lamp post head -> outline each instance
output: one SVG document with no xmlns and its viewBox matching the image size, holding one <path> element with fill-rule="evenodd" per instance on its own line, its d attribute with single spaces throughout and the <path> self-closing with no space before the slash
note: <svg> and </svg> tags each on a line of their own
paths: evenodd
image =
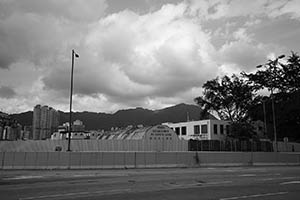
<svg viewBox="0 0 300 200">
<path fill-rule="evenodd" d="M 73 48 L 72 52 L 73 56 L 74 54 L 76 58 L 79 58 L 79 54 L 77 54 L 74 50 Z"/>
</svg>

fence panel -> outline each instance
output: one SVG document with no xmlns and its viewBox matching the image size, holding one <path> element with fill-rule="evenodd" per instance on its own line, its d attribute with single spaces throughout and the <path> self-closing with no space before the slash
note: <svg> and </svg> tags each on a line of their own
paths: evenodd
<svg viewBox="0 0 300 200">
<path fill-rule="evenodd" d="M 26 158 L 26 165 L 27 163 L 29 167 L 31 163 L 34 163 L 31 161 L 35 161 L 35 169 L 47 169 L 48 167 L 48 161 L 49 153 L 47 152 L 27 152 L 28 156 Z"/>
<path fill-rule="evenodd" d="M 5 152 L 4 156 L 3 169 L 12 169 L 14 165 L 14 161 L 15 153 L 17 152 Z"/>
<path fill-rule="evenodd" d="M 81 162 L 80 162 L 82 170 L 83 169 L 87 169 L 98 168 L 97 165 L 97 161 L 98 157 L 96 152 L 82 152 L 81 155 L 80 160 L 81 158 Z"/>
</svg>

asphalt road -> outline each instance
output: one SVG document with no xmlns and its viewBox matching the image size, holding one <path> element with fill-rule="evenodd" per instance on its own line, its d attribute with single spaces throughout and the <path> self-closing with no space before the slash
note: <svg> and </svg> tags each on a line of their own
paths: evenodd
<svg viewBox="0 0 300 200">
<path fill-rule="evenodd" d="M 250 167 L 204 168 L 168 169 L 141 169 L 119 170 L 43 170 L 26 171 L 6 170 L 0 170 L 0 199 L 7 200 L 11 199 L 28 200 L 79 199 L 89 200 L 104 199 L 115 200 L 119 199 L 126 200 L 144 199 L 167 200 L 179 199 L 188 200 L 193 199 L 197 200 L 206 199 L 228 200 L 249 199 L 257 199 L 276 200 L 280 199 L 289 200 L 291 199 L 296 200 L 300 199 L 300 166 L 295 166 L 291 167 L 283 166 L 281 167 Z"/>
</svg>

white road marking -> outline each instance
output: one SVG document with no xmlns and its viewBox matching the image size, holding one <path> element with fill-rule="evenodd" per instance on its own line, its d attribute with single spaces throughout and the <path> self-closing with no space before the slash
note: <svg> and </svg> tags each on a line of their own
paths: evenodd
<svg viewBox="0 0 300 200">
<path fill-rule="evenodd" d="M 257 175 L 255 174 L 243 174 L 238 176 L 242 177 L 253 177 Z"/>
<path fill-rule="evenodd" d="M 72 177 L 94 177 L 97 175 L 91 174 L 74 174 L 76 175 L 72 175 Z M 68 177 L 67 175 L 66 177 Z"/>
<path fill-rule="evenodd" d="M 265 181 L 275 180 L 279 180 L 292 179 L 296 179 L 300 178 L 300 177 L 277 177 L 273 178 L 269 178 L 259 179 Z"/>
<path fill-rule="evenodd" d="M 4 178 L 1 180 L 16 180 L 29 179 L 42 178 L 45 176 L 18 176 L 14 177 L 8 178 Z"/>
<path fill-rule="evenodd" d="M 232 181 L 218 181 L 220 182 L 215 182 L 199 183 L 182 184 L 177 183 L 167 184 L 168 188 L 164 188 L 163 190 L 171 190 L 175 188 L 185 189 L 188 188 L 192 188 L 207 187 L 211 187 L 225 184 L 232 183 Z"/>
<path fill-rule="evenodd" d="M 131 190 L 129 189 L 119 189 L 117 190 L 110 190 L 104 191 L 86 192 L 79 192 L 69 193 L 57 194 L 49 195 L 37 196 L 29 197 L 19 198 L 19 200 L 33 200 L 38 199 L 55 198 L 62 197 L 75 196 L 86 195 L 84 196 L 91 195 L 96 195 L 94 194 L 100 195 L 113 194 L 117 194 L 125 192 L 129 192 Z"/>
<path fill-rule="evenodd" d="M 92 174 L 73 174 L 75 175 L 70 175 L 72 176 L 68 175 L 64 177 L 77 177 L 75 178 L 80 177 L 126 177 L 130 175 L 124 174 L 96 174 L 98 175 Z"/>
<path fill-rule="evenodd" d="M 218 182 L 212 182 L 204 183 L 207 185 L 214 185 L 223 184 L 232 183 L 232 181 L 222 181 Z"/>
<path fill-rule="evenodd" d="M 219 199 L 221 200 L 232 200 L 241 199 L 252 198 L 263 197 L 268 196 L 283 195 L 289 193 L 287 192 L 279 192 L 275 193 L 269 193 L 259 194 L 249 195 L 239 196 L 224 198 Z"/>
<path fill-rule="evenodd" d="M 300 181 L 289 181 L 291 182 L 285 182 L 279 184 L 281 185 L 294 184 L 300 184 Z"/>
</svg>

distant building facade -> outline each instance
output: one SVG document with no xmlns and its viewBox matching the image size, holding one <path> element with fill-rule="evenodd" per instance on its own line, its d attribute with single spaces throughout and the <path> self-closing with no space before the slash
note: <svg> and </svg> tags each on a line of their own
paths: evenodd
<svg viewBox="0 0 300 200">
<path fill-rule="evenodd" d="M 80 132 L 85 131 L 85 126 L 82 121 L 81 121 L 77 119 L 77 120 L 74 121 L 72 125 L 72 129 L 70 129 L 74 132 Z"/>
<path fill-rule="evenodd" d="M 91 133 L 87 132 L 71 132 L 71 138 L 72 140 L 76 140 L 89 139 L 89 134 Z M 69 138 L 69 133 L 67 132 L 54 132 L 51 136 L 51 140 L 65 140 Z"/>
<path fill-rule="evenodd" d="M 208 119 L 209 120 L 190 121 L 186 122 L 172 123 L 163 123 L 163 125 L 165 125 L 169 127 L 175 131 L 179 138 L 187 140 L 193 139 L 198 140 L 224 140 L 229 133 L 230 130 L 229 121 L 218 120 Z"/>
<path fill-rule="evenodd" d="M 11 118 L 8 114 L 0 112 L 0 140 L 15 140 L 22 139 L 22 127 L 17 121 L 17 120 Z"/>
<path fill-rule="evenodd" d="M 33 116 L 33 138 L 34 140 L 38 140 L 50 138 L 52 133 L 56 131 L 59 124 L 59 116 L 58 112 L 54 109 L 50 107 L 46 106 L 37 105 L 34 107 Z"/>
<path fill-rule="evenodd" d="M 82 121 L 81 121 L 77 119 L 72 124 L 71 135 L 71 139 L 89 139 L 90 137 L 90 133 L 86 131 L 85 130 L 85 126 Z M 59 140 L 68 139 L 69 133 L 69 128 L 70 126 L 68 121 L 61 126 L 58 126 L 58 128 L 57 132 L 53 132 L 52 136 L 51 134 L 51 139 L 54 140 Z"/>
<path fill-rule="evenodd" d="M 2 138 L 0 139 L 5 140 L 15 140 L 20 139 L 21 135 L 22 127 L 20 124 L 18 124 L 14 126 L 6 126 L 4 127 L 4 131 L 2 133 Z"/>
<path fill-rule="evenodd" d="M 23 128 L 24 132 L 23 137 L 25 139 L 33 139 L 32 130 L 32 126 L 24 126 L 24 130 Z"/>
</svg>

